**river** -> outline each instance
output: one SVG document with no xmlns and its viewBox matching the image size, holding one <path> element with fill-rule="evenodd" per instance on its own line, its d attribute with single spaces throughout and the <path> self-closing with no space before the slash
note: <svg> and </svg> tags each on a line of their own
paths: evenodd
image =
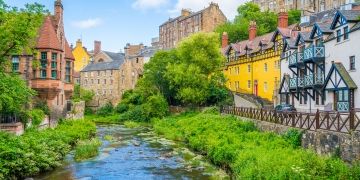
<svg viewBox="0 0 360 180">
<path fill-rule="evenodd" d="M 188 149 L 181 143 L 175 143 L 155 135 L 150 129 L 145 127 L 134 129 L 129 129 L 119 125 L 97 125 L 97 135 L 102 142 L 99 155 L 97 157 L 81 162 L 75 162 L 72 153 L 67 156 L 62 166 L 52 171 L 35 178 L 41 180 L 70 180 L 74 179 L 87 180 L 98 180 L 137 179 L 229 179 L 227 175 L 223 171 L 216 168 L 203 157 L 195 154 Z"/>
</svg>

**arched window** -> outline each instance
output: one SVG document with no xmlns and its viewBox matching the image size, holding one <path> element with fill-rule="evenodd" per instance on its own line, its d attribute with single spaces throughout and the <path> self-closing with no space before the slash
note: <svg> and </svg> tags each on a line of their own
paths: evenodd
<svg viewBox="0 0 360 180">
<path fill-rule="evenodd" d="M 102 58 L 97 61 L 99 62 L 104 62 L 104 58 L 103 60 Z"/>
</svg>

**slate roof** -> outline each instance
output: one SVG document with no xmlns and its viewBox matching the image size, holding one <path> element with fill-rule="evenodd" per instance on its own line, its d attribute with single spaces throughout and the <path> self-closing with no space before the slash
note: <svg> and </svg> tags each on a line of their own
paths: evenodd
<svg viewBox="0 0 360 180">
<path fill-rule="evenodd" d="M 65 58 L 68 59 L 75 60 L 75 58 L 72 53 L 72 51 L 67 40 L 65 38 Z"/>
<path fill-rule="evenodd" d="M 340 10 L 340 13 L 345 17 L 347 21 L 357 21 L 359 20 L 360 12 L 359 10 Z"/>
<path fill-rule="evenodd" d="M 117 53 L 106 51 L 102 51 L 107 55 L 113 60 L 123 60 L 125 56 L 125 54 L 123 53 Z"/>
<path fill-rule="evenodd" d="M 120 69 L 120 66 L 124 63 L 124 59 L 122 60 L 116 60 L 109 62 L 93 63 L 88 64 L 81 72 L 97 71 L 108 70 L 116 70 Z"/>
<path fill-rule="evenodd" d="M 330 33 L 334 32 L 330 29 L 331 26 L 331 22 L 318 22 L 316 23 L 320 29 L 323 33 Z"/>
<path fill-rule="evenodd" d="M 338 63 L 334 63 L 334 67 L 339 73 L 344 81 L 347 85 L 349 89 L 357 89 L 357 85 L 356 84 L 351 77 L 346 69 L 343 65 L 342 63 L 336 62 Z"/>
<path fill-rule="evenodd" d="M 299 25 L 303 27 L 306 26 L 311 26 L 317 22 L 331 22 L 332 20 L 332 19 L 336 13 L 337 10 L 335 9 L 330 9 L 332 10 L 327 10 L 322 12 L 316 13 L 309 16 L 310 17 L 309 22 L 307 22 L 299 24 Z"/>
<path fill-rule="evenodd" d="M 37 39 L 36 48 L 39 49 L 51 49 L 58 50 L 62 51 L 62 48 L 58 39 L 57 36 L 55 29 L 52 24 L 51 18 L 50 16 L 46 16 L 44 21 L 39 31 L 39 36 Z"/>
</svg>

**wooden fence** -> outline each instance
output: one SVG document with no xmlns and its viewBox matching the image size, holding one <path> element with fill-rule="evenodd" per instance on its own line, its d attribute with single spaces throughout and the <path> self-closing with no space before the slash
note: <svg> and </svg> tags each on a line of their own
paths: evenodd
<svg viewBox="0 0 360 180">
<path fill-rule="evenodd" d="M 0 124 L 8 124 L 21 122 L 21 120 L 18 116 L 14 115 L 2 114 L 0 114 Z"/>
<path fill-rule="evenodd" d="M 337 112 L 333 111 L 329 112 L 319 110 L 315 113 L 288 112 L 280 112 L 275 110 L 257 109 L 253 108 L 233 107 L 224 107 L 220 109 L 222 113 L 235 115 L 252 119 L 274 123 L 296 128 L 315 131 L 315 130 L 319 129 L 332 131 L 344 133 L 350 133 L 354 131 L 360 131 L 360 109 L 354 109 L 349 112 Z"/>
</svg>

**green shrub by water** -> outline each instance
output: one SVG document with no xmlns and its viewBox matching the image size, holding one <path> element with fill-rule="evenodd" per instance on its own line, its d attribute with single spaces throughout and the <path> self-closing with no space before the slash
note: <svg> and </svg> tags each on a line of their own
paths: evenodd
<svg viewBox="0 0 360 180">
<path fill-rule="evenodd" d="M 54 129 L 48 129 L 40 131 L 32 130 L 27 132 L 21 136 L 17 136 L 2 132 L 0 132 L 0 179 L 9 179 L 22 178 L 35 175 L 44 171 L 50 170 L 60 165 L 64 157 L 71 149 L 71 147 L 75 145 L 77 141 L 86 139 L 94 135 L 96 131 L 95 123 L 88 121 L 81 120 L 77 121 L 66 121 L 60 124 Z"/>
<path fill-rule="evenodd" d="M 87 159 L 92 158 L 98 155 L 99 153 L 99 147 L 100 147 L 102 143 L 101 142 L 98 138 L 92 138 L 94 139 L 86 140 L 82 140 L 77 143 L 75 150 L 75 155 L 74 157 L 76 161 L 82 161 Z"/>
<path fill-rule="evenodd" d="M 360 179 L 360 166 L 356 165 L 351 168 L 339 159 L 333 159 L 319 156 L 309 150 L 300 149 L 297 145 L 297 141 L 298 133 L 291 132 L 287 135 L 282 136 L 272 133 L 259 132 L 253 123 L 241 121 L 231 116 L 223 116 L 211 114 L 201 113 L 199 114 L 188 114 L 180 116 L 175 116 L 163 119 L 154 120 L 154 128 L 157 133 L 162 134 L 166 137 L 171 139 L 185 141 L 193 149 L 207 156 L 213 163 L 230 171 L 237 179 Z"/>
<path fill-rule="evenodd" d="M 132 129 L 133 128 L 137 128 L 141 126 L 139 123 L 132 121 L 125 121 L 124 124 L 125 127 L 128 128 Z"/>
</svg>

